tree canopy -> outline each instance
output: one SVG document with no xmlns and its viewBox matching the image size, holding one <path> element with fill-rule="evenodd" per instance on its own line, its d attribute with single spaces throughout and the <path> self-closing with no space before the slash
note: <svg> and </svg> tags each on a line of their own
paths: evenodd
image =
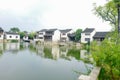
<svg viewBox="0 0 120 80">
<path fill-rule="evenodd" d="M 75 33 L 75 41 L 79 41 L 81 37 L 81 35 L 82 29 L 77 29 Z"/>
<path fill-rule="evenodd" d="M 16 33 L 20 32 L 20 29 L 16 27 L 12 27 L 14 28 L 10 28 L 10 32 L 12 32 Z"/>
<path fill-rule="evenodd" d="M 116 3 L 118 3 L 117 1 L 115 4 L 114 0 L 107 2 L 105 5 L 101 6 L 96 6 L 95 4 L 94 9 L 94 11 L 95 15 L 96 15 L 101 18 L 105 21 L 107 21 L 112 25 L 114 29 L 117 29 L 118 21 L 118 14 L 117 10 Z"/>
</svg>

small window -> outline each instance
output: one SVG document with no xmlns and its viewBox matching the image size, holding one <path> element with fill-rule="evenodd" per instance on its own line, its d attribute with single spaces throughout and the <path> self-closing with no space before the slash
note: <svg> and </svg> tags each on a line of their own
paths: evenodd
<svg viewBox="0 0 120 80">
<path fill-rule="evenodd" d="M 90 41 L 90 38 L 85 38 L 85 41 Z"/>
<path fill-rule="evenodd" d="M 62 33 L 62 35 L 67 35 L 64 33 Z"/>
<path fill-rule="evenodd" d="M 43 39 L 43 37 L 39 37 L 39 39 Z"/>
<path fill-rule="evenodd" d="M 38 33 L 41 35 L 43 35 L 43 33 Z"/>
<path fill-rule="evenodd" d="M 9 36 L 9 38 L 12 38 L 12 36 Z"/>
<path fill-rule="evenodd" d="M 18 36 L 15 37 L 18 38 Z"/>
<path fill-rule="evenodd" d="M 85 33 L 85 35 L 90 35 L 90 33 Z"/>
</svg>

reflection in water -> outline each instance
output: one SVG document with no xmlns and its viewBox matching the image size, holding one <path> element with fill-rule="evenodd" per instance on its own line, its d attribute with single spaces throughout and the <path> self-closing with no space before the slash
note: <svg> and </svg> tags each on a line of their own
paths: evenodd
<svg viewBox="0 0 120 80">
<path fill-rule="evenodd" d="M 20 48 L 20 43 L 6 43 L 5 46 L 5 51 L 10 51 L 19 50 Z"/>
<path fill-rule="evenodd" d="M 0 43 L 0 57 L 3 53 L 3 43 Z"/>
<path fill-rule="evenodd" d="M 28 47 L 30 51 L 34 52 L 38 55 L 45 58 L 56 60 L 60 58 L 68 60 L 74 59 L 73 58 L 77 60 L 81 60 L 81 59 L 86 61 L 87 60 L 90 58 L 88 56 L 90 55 L 88 51 L 86 50 L 82 50 L 74 48 L 63 47 L 55 46 L 49 46 L 39 45 L 31 44 L 27 44 L 27 49 Z M 24 45 L 25 47 L 22 46 L 22 48 L 26 48 L 26 45 Z"/>
<path fill-rule="evenodd" d="M 50 46 L 38 45 L 30 43 L 7 43 L 5 44 L 0 44 L 0 51 L 2 51 L 2 57 L 0 57 L 0 80 L 77 80 L 78 76 L 81 74 L 87 74 L 90 72 L 92 64 L 84 63 L 81 59 L 81 58 L 85 58 L 86 59 L 84 52 L 87 52 L 79 49 L 73 48 L 64 47 L 54 46 Z M 16 51 L 17 55 L 10 54 L 13 53 L 15 51 Z M 0 54 L 1 56 L 1 52 Z M 51 73 L 52 71 L 52 75 Z"/>
</svg>

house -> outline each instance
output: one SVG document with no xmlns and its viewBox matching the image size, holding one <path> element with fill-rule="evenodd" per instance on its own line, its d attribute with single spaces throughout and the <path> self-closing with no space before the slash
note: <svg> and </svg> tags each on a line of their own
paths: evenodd
<svg viewBox="0 0 120 80">
<path fill-rule="evenodd" d="M 47 30 L 48 29 L 43 29 L 39 31 L 38 31 L 35 39 L 33 40 L 38 41 L 38 40 L 42 42 L 44 41 L 44 37 L 45 33 Z"/>
<path fill-rule="evenodd" d="M 26 35 L 23 37 L 23 41 L 28 41 L 29 39 L 28 35 Z"/>
<path fill-rule="evenodd" d="M 86 28 L 81 34 L 81 43 L 87 43 L 93 41 L 93 36 L 94 36 L 96 32 L 94 28 Z"/>
<path fill-rule="evenodd" d="M 9 40 L 15 40 L 20 41 L 20 35 L 17 33 L 9 32 L 5 32 L 4 37 L 4 39 L 8 41 Z"/>
<path fill-rule="evenodd" d="M 96 32 L 94 36 L 93 37 L 94 40 L 99 41 L 103 41 L 104 40 L 106 36 L 109 32 Z"/>
<path fill-rule="evenodd" d="M 57 29 L 49 29 L 45 31 L 44 40 L 45 41 L 58 42 L 60 41 L 60 31 Z"/>
<path fill-rule="evenodd" d="M 70 41 L 70 37 L 69 39 L 70 35 L 71 33 L 72 35 L 73 31 L 72 29 L 66 29 L 64 30 L 60 30 L 60 41 L 64 42 L 69 41 Z M 69 36 L 68 37 L 68 35 L 69 35 Z"/>
<path fill-rule="evenodd" d="M 0 42 L 3 42 L 4 36 L 4 31 L 0 26 Z"/>
</svg>

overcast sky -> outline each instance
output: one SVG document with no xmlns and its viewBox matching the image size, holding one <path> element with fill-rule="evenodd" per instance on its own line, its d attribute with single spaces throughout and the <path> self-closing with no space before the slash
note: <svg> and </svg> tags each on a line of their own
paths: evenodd
<svg viewBox="0 0 120 80">
<path fill-rule="evenodd" d="M 97 31 L 107 31 L 111 30 L 111 28 L 108 23 L 104 22 L 100 19 L 96 17 L 93 13 L 92 8 L 93 10 L 93 3 L 97 3 L 97 5 L 102 5 L 107 2 L 105 1 L 107 0 L 0 0 L 0 28 L 1 26 L 4 30 L 8 30 L 12 27 L 17 27 L 22 31 L 26 30 L 27 31 L 37 31 L 41 29 L 48 28 L 53 28 L 64 29 L 68 28 L 77 29 L 79 28 L 84 29 L 87 27 L 96 28 Z"/>
</svg>

